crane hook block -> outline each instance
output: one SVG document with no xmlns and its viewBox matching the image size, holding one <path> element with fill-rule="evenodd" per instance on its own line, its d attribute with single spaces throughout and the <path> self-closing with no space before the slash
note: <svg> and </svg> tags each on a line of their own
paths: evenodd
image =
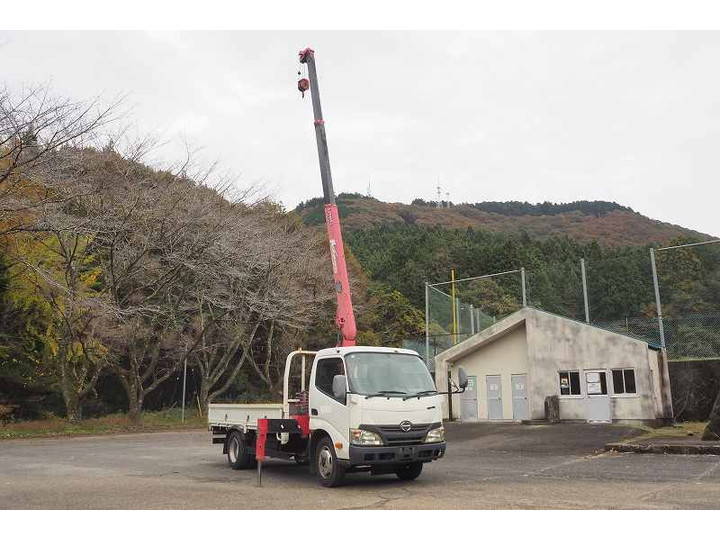
<svg viewBox="0 0 720 540">
<path fill-rule="evenodd" d="M 310 83 L 308 79 L 306 78 L 301 78 L 298 82 L 298 89 L 301 93 L 303 98 L 304 98 L 304 94 L 310 87 Z"/>
</svg>

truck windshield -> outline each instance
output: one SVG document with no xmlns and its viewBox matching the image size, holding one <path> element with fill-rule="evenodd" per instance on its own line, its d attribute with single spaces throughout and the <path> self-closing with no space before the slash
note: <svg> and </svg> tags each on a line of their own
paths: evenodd
<svg viewBox="0 0 720 540">
<path fill-rule="evenodd" d="M 385 394 L 400 397 L 404 395 L 412 395 L 422 392 L 435 392 L 435 387 L 432 378 L 425 364 L 418 356 L 398 353 L 357 352 L 345 355 L 350 392 L 363 395 Z"/>
</svg>

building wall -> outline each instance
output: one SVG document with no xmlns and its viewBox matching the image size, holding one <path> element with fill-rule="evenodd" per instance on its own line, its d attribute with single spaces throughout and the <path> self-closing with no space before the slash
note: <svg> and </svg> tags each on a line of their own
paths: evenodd
<svg viewBox="0 0 720 540">
<path fill-rule="evenodd" d="M 581 323 L 535 310 L 528 310 L 526 321 L 530 370 L 529 379 L 529 394 L 530 416 L 534 419 L 544 418 L 544 400 L 546 396 L 560 395 L 558 371 L 580 370 L 581 396 L 560 396 L 560 418 L 566 420 L 582 420 L 587 419 L 585 397 L 586 393 L 583 370 L 601 369 L 634 368 L 636 381 L 636 395 L 612 396 L 612 377 L 608 371 L 608 387 L 610 395 L 611 417 L 618 420 L 648 420 L 657 418 L 658 408 L 662 410 L 662 399 L 656 391 L 656 381 L 658 374 L 657 353 L 649 349 L 646 343 Z"/>
<path fill-rule="evenodd" d="M 486 375 L 500 375 L 501 379 L 503 414 L 504 419 L 513 420 L 512 401 L 511 374 L 526 374 L 528 370 L 527 343 L 525 326 L 521 326 L 500 337 L 496 340 L 458 360 L 451 369 L 453 379 L 457 381 L 457 372 L 461 365 L 469 375 L 477 376 L 478 417 L 480 421 L 488 419 Z M 460 418 L 462 394 L 455 394 L 453 398 L 453 413 L 456 418 Z M 528 387 L 532 383 L 528 379 Z"/>
</svg>

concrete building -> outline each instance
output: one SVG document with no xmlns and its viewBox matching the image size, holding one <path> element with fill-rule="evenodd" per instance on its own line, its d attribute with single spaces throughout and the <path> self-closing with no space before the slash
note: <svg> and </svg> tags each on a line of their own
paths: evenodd
<svg viewBox="0 0 720 540">
<path fill-rule="evenodd" d="M 458 367 L 462 366 L 470 378 L 466 392 L 452 396 L 453 417 L 465 422 L 541 420 L 545 418 L 545 397 L 555 395 L 559 397 L 560 420 L 600 422 L 622 421 L 663 422 L 673 417 L 667 363 L 663 352 L 650 346 L 646 342 L 532 308 L 526 307 L 435 357 L 436 382 L 438 389 L 446 389 L 448 370 L 456 382 Z M 448 418 L 449 408 L 446 400 L 443 415 Z"/>
</svg>

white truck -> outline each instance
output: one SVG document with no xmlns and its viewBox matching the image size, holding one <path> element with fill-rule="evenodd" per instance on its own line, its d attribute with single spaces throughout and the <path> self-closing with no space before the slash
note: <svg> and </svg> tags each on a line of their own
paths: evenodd
<svg viewBox="0 0 720 540">
<path fill-rule="evenodd" d="M 261 477 L 261 463 L 267 457 L 293 459 L 300 464 L 308 463 L 322 485 L 332 487 L 341 484 L 346 473 L 368 471 L 372 474 L 396 474 L 400 479 L 411 480 L 420 476 L 424 464 L 443 457 L 446 448 L 441 406 L 442 394 L 436 391 L 433 380 L 424 362 L 415 351 L 380 347 L 353 346 L 324 349 L 320 351 L 295 351 L 288 356 L 285 368 L 282 403 L 266 404 L 209 404 L 209 424 L 214 443 L 221 444 L 230 466 L 235 469 L 258 467 L 258 482 Z M 466 385 L 466 376 L 460 372 L 460 388 Z"/>
<path fill-rule="evenodd" d="M 307 48 L 300 52 L 300 62 L 307 65 L 309 79 L 301 78 L 297 88 L 302 92 L 311 91 L 316 136 L 324 200 L 324 210 L 337 304 L 335 320 L 341 339 L 337 347 L 314 351 L 296 351 L 287 356 L 284 377 L 283 402 L 274 404 L 209 404 L 209 426 L 215 443 L 222 444 L 230 466 L 236 469 L 251 467 L 257 463 L 260 484 L 263 460 L 267 457 L 293 459 L 301 464 L 309 463 L 323 485 L 331 487 L 340 484 L 346 472 L 369 471 L 374 474 L 394 473 L 402 479 L 413 480 L 421 473 L 423 464 L 442 457 L 445 452 L 441 399 L 425 363 L 415 351 L 393 348 L 356 346 L 356 328 L 338 210 L 333 189 L 324 120 L 322 115 L 313 49 Z M 464 391 L 467 377 L 460 371 L 460 391 Z"/>
</svg>

